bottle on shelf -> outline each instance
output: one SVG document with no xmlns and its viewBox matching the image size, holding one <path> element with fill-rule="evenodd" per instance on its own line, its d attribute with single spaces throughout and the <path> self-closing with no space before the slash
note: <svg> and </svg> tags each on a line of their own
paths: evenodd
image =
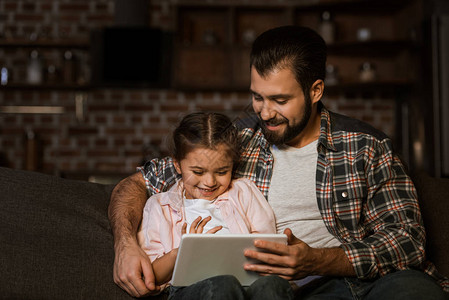
<svg viewBox="0 0 449 300">
<path fill-rule="evenodd" d="M 368 28 L 362 27 L 364 28 L 359 28 L 357 31 L 357 41 L 361 42 L 365 42 L 370 40 L 371 38 L 372 33 L 370 29 Z"/>
<path fill-rule="evenodd" d="M 0 73 L 0 83 L 3 87 L 4 86 L 8 84 L 9 74 L 8 68 L 4 67 L 2 67 Z"/>
<path fill-rule="evenodd" d="M 332 18 L 332 14 L 328 11 L 324 11 L 321 16 L 321 21 L 319 27 L 319 32 L 322 37 L 327 44 L 332 44 L 335 42 L 336 30 L 336 25 Z"/>
<path fill-rule="evenodd" d="M 62 73 L 63 73 L 63 79 L 64 83 L 69 84 L 73 84 L 75 83 L 77 78 L 76 59 L 72 51 L 68 50 L 64 52 L 64 61 Z"/>
<path fill-rule="evenodd" d="M 32 84 L 41 84 L 43 81 L 43 63 L 41 59 L 37 50 L 33 50 L 30 55 L 30 57 L 27 68 L 27 83 Z"/>
<path fill-rule="evenodd" d="M 46 78 L 46 82 L 49 84 L 54 84 L 58 83 L 58 71 L 57 67 L 53 64 L 51 64 L 47 66 Z"/>
<path fill-rule="evenodd" d="M 375 65 L 369 62 L 364 62 L 360 67 L 359 75 L 361 83 L 362 82 L 372 82 L 376 80 L 377 78 L 377 74 Z"/>
</svg>

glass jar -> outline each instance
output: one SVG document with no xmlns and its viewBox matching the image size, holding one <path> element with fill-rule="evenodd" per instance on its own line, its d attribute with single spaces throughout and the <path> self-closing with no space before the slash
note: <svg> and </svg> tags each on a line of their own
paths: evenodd
<svg viewBox="0 0 449 300">
<path fill-rule="evenodd" d="M 37 50 L 33 50 L 30 55 L 30 56 L 27 68 L 27 83 L 32 84 L 41 84 L 43 81 L 43 63 L 41 59 Z"/>
</svg>

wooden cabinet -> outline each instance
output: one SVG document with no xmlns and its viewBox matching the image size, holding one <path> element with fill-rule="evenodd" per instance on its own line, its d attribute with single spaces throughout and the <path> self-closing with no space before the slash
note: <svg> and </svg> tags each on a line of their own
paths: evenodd
<svg viewBox="0 0 449 300">
<path fill-rule="evenodd" d="M 285 7 L 275 6 L 255 6 L 233 5 L 226 2 L 204 5 L 199 2 L 189 2 L 181 1 L 176 10 L 176 22 L 177 34 L 175 40 L 174 83 L 175 88 L 188 89 L 247 89 L 249 82 L 249 58 L 250 46 L 257 35 L 270 28 L 291 23 L 285 18 L 286 12 Z"/>
<path fill-rule="evenodd" d="M 174 69 L 174 87 L 181 89 L 224 90 L 244 90 L 249 88 L 249 53 L 252 42 L 259 34 L 270 28 L 292 24 L 310 27 L 320 33 L 325 12 L 334 26 L 335 35 L 332 41 L 328 42 L 328 61 L 329 71 L 334 70 L 338 80 L 334 83 L 329 79 L 330 92 L 351 89 L 370 90 L 403 88 L 414 82 L 417 76 L 416 57 L 419 53 L 419 35 L 420 9 L 418 1 L 399 0 L 394 2 L 382 0 L 320 1 L 286 1 L 282 3 L 238 1 L 185 1 L 179 0 L 176 5 L 175 22 L 176 31 Z M 372 72 L 371 77 L 366 72 Z"/>
</svg>

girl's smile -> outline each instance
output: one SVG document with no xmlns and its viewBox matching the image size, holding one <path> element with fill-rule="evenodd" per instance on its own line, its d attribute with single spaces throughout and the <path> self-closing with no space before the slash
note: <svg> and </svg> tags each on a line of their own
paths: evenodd
<svg viewBox="0 0 449 300">
<path fill-rule="evenodd" d="M 229 147 L 224 143 L 217 146 L 216 150 L 200 147 L 196 148 L 191 151 L 179 162 L 175 162 L 175 167 L 178 173 L 182 174 L 185 192 L 186 199 L 199 199 L 213 200 L 226 191 L 231 183 L 232 177 L 233 161 L 231 157 L 228 153 Z"/>
</svg>

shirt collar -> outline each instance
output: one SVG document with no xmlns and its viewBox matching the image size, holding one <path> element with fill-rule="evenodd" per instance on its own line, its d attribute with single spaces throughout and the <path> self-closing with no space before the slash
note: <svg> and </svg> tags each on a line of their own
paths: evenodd
<svg viewBox="0 0 449 300">
<path fill-rule="evenodd" d="M 258 140 L 259 140 L 259 144 L 263 149 L 268 150 L 270 148 L 270 144 L 269 143 L 265 137 L 263 133 L 263 131 L 261 127 L 256 131 L 255 135 Z"/>
<path fill-rule="evenodd" d="M 184 188 L 182 179 L 177 181 L 177 183 L 172 186 L 167 192 L 168 194 L 160 199 L 160 204 L 163 205 L 169 205 L 175 210 L 179 211 L 184 205 Z M 228 191 L 227 191 L 219 196 L 215 199 L 215 203 L 217 203 L 223 201 L 227 201 L 229 198 L 228 190 Z"/>
<path fill-rule="evenodd" d="M 320 149 L 320 145 L 332 151 L 337 151 L 337 150 L 334 144 L 332 133 L 332 122 L 331 118 L 330 113 L 320 101 L 318 104 L 318 108 L 321 114 L 320 136 L 318 142 L 319 146 L 318 146 Z"/>
<path fill-rule="evenodd" d="M 166 193 L 162 198 L 161 196 L 160 203 L 162 205 L 170 205 L 175 210 L 180 211 L 183 206 L 183 185 L 182 180 L 178 180 Z"/>
</svg>

